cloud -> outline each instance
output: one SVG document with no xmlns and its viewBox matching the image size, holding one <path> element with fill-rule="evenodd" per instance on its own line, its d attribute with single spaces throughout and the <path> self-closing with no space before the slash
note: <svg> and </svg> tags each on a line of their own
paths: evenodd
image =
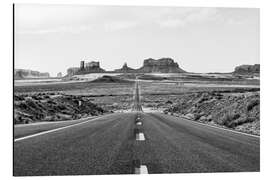
<svg viewBox="0 0 270 180">
<path fill-rule="evenodd" d="M 136 26 L 137 24 L 136 22 L 126 21 L 111 21 L 113 22 L 108 22 L 104 24 L 104 26 L 105 30 L 110 31 L 114 31 L 126 29 L 131 28 Z"/>
<path fill-rule="evenodd" d="M 181 27 L 185 26 L 185 22 L 180 19 L 166 19 L 168 20 L 159 21 L 158 24 L 162 27 L 170 27 L 172 28 L 177 27 Z"/>
<path fill-rule="evenodd" d="M 37 29 L 32 29 L 26 30 L 28 29 L 16 31 L 17 34 L 41 34 L 58 33 L 74 33 L 74 34 L 83 32 L 92 30 L 94 28 L 90 25 L 82 25 L 78 26 L 61 26 L 49 28 Z"/>
<path fill-rule="evenodd" d="M 157 22 L 161 27 L 170 27 L 168 28 L 183 27 L 192 24 L 196 24 L 208 21 L 215 20 L 218 16 L 218 10 L 215 8 L 177 8 L 179 9 L 174 9 L 170 11 L 167 11 L 167 13 L 163 14 Z"/>
<path fill-rule="evenodd" d="M 22 30 L 20 29 L 15 32 L 18 34 L 37 34 L 35 35 L 42 34 L 63 33 L 70 33 L 75 34 L 99 29 L 100 30 L 111 31 L 115 31 L 132 28 L 136 26 L 138 24 L 137 22 L 127 21 L 110 21 L 112 22 L 107 22 L 97 23 L 89 25 L 85 25 L 69 26 L 60 26 L 48 28 L 42 28 L 28 29 Z"/>
<path fill-rule="evenodd" d="M 17 33 L 22 34 L 70 33 L 77 33 L 89 31 L 105 31 L 109 32 L 141 27 L 149 27 L 154 28 L 158 27 L 165 28 L 184 28 L 193 25 L 198 25 L 206 23 L 224 24 L 228 24 L 230 25 L 243 23 L 246 18 L 242 13 L 239 14 L 240 9 L 226 8 L 187 7 L 153 7 L 119 6 L 61 6 L 43 5 L 45 6 L 32 5 L 28 6 L 24 5 L 16 6 L 16 27 Z"/>
</svg>

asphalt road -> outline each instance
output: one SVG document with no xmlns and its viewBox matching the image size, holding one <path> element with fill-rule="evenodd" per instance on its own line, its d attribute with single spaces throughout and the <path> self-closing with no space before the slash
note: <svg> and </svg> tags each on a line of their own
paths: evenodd
<svg viewBox="0 0 270 180">
<path fill-rule="evenodd" d="M 148 173 L 213 172 L 227 172 L 260 171 L 260 153 L 259 138 L 255 137 L 206 126 L 201 124 L 170 116 L 156 113 L 121 113 L 109 115 L 81 124 L 49 133 L 14 142 L 14 176 L 43 175 L 77 175 L 100 174 L 134 174 L 134 160 L 140 160 L 142 165 L 146 165 L 148 169 Z M 136 141 L 134 131 L 136 128 L 145 134 L 145 141 Z M 137 118 L 137 114 L 139 114 L 142 124 L 139 128 L 134 122 Z"/>
<path fill-rule="evenodd" d="M 95 118 L 96 117 L 92 117 L 90 118 L 84 118 L 76 120 L 59 121 L 49 122 L 40 122 L 28 124 L 18 124 L 14 125 L 14 138 L 16 139 L 30 135 L 40 133 L 58 128 L 64 127 L 83 122 L 88 121 Z"/>
<path fill-rule="evenodd" d="M 93 119 L 86 119 L 69 124 L 61 123 L 17 126 L 15 129 L 14 138 L 14 176 L 65 175 L 129 174 L 134 174 L 142 166 L 146 167 L 147 171 L 140 171 L 150 173 L 180 173 L 223 172 L 247 172 L 260 171 L 260 138 L 209 126 L 176 117 L 171 116 L 158 113 L 146 113 L 142 112 L 138 83 L 137 80 L 135 84 L 133 112 L 127 113 L 117 113 L 100 117 Z"/>
<path fill-rule="evenodd" d="M 132 109 L 134 110 L 132 111 L 142 111 L 142 108 L 140 100 L 140 95 L 139 82 L 137 78 L 136 79 L 134 89 L 134 98 L 133 102 L 134 101 Z"/>
</svg>

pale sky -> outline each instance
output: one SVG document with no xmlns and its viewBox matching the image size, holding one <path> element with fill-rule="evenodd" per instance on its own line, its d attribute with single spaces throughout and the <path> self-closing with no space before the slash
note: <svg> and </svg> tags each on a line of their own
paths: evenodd
<svg viewBox="0 0 270 180">
<path fill-rule="evenodd" d="M 91 61 L 99 61 L 102 68 L 109 70 L 120 68 L 125 61 L 131 68 L 138 68 L 142 66 L 144 58 L 153 58 L 172 57 L 182 69 L 192 72 L 232 72 L 235 66 L 242 64 L 252 64 L 259 63 L 259 9 L 233 8 L 206 8 L 168 7 L 112 6 L 66 5 L 47 5 L 15 4 L 15 68 L 31 69 L 50 73 L 53 77 L 59 72 L 66 74 L 67 68 L 79 66 L 80 60 Z"/>
</svg>

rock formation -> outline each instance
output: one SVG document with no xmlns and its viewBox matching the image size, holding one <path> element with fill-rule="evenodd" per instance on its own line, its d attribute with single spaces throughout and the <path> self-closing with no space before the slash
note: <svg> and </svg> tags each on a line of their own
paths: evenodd
<svg viewBox="0 0 270 180">
<path fill-rule="evenodd" d="M 260 64 L 256 64 L 252 65 L 241 65 L 236 67 L 234 71 L 235 74 L 259 74 L 260 72 Z"/>
<path fill-rule="evenodd" d="M 60 78 L 62 77 L 62 73 L 60 71 L 58 74 L 57 72 L 57 77 Z"/>
<path fill-rule="evenodd" d="M 133 69 L 127 66 L 127 62 L 126 64 L 125 62 L 121 69 L 118 69 L 114 70 L 114 72 L 119 73 L 134 73 L 135 71 L 135 69 Z"/>
<path fill-rule="evenodd" d="M 79 70 L 75 73 L 77 74 L 81 74 L 96 73 L 101 73 L 105 72 L 105 70 L 101 68 L 100 67 L 100 63 L 95 61 L 88 62 L 86 63 L 83 61 L 81 61 L 81 64 Z"/>
<path fill-rule="evenodd" d="M 18 79 L 33 78 L 49 78 L 50 76 L 50 74 L 46 72 L 42 72 L 30 70 L 22 69 L 15 69 L 14 72 L 14 79 Z"/>
<path fill-rule="evenodd" d="M 74 75 L 78 72 L 80 68 L 78 67 L 70 67 L 72 68 L 68 68 L 67 71 L 67 75 L 69 76 L 73 76 Z"/>
<path fill-rule="evenodd" d="M 162 58 L 157 60 L 150 58 L 144 60 L 143 67 L 137 70 L 142 73 L 181 73 L 185 72 L 183 69 L 179 68 L 179 67 L 178 63 L 174 62 L 174 60 L 170 58 Z"/>
<path fill-rule="evenodd" d="M 142 67 L 138 69 L 134 69 L 127 66 L 127 62 L 126 64 L 125 62 L 121 69 L 117 69 L 113 71 L 105 71 L 104 69 L 100 68 L 100 63 L 97 61 L 93 61 L 85 63 L 85 61 L 81 61 L 80 63 L 80 67 L 76 67 L 70 68 L 67 71 L 67 76 L 68 76 L 93 73 L 181 73 L 185 72 L 184 70 L 180 68 L 177 62 L 176 62 L 171 58 L 163 58 L 155 60 L 156 59 L 148 58 L 150 59 L 145 59 Z"/>
</svg>

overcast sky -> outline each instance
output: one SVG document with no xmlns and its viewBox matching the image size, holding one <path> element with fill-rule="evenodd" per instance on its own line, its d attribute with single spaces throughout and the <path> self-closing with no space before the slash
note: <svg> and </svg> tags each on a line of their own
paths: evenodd
<svg viewBox="0 0 270 180">
<path fill-rule="evenodd" d="M 259 9 L 213 8 L 149 7 L 104 6 L 74 5 L 37 5 L 15 4 L 15 68 L 31 69 L 50 73 L 53 77 L 59 72 L 66 74 L 67 68 L 78 66 L 81 60 L 90 61 L 100 61 L 101 67 L 107 70 L 119 69 L 125 61 L 131 68 L 139 68 L 143 64 L 143 59 L 169 57 L 173 58 L 184 70 L 194 72 L 231 72 L 235 66 L 242 64 L 252 64 L 259 63 Z"/>
</svg>

